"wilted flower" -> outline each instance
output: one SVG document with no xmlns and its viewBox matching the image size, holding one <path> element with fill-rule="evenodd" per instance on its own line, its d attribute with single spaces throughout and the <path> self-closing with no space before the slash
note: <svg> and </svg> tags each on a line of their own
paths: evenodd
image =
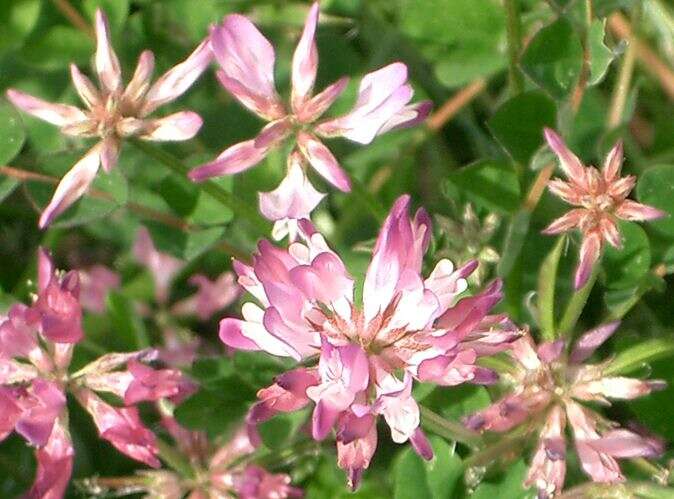
<svg viewBox="0 0 674 499">
<path fill-rule="evenodd" d="M 154 141 L 176 141 L 190 139 L 197 133 L 202 123 L 200 116 L 190 111 L 181 111 L 162 118 L 149 120 L 148 116 L 160 106 L 174 100 L 184 93 L 208 66 L 212 56 L 207 42 L 202 42 L 187 59 L 165 73 L 154 84 L 150 86 L 154 63 L 154 54 L 148 50 L 141 53 L 135 72 L 127 87 L 123 87 L 120 64 L 110 42 L 109 26 L 105 14 L 99 9 L 96 13 L 95 25 L 97 46 L 94 62 L 94 69 L 100 83 L 100 89 L 74 65 L 70 66 L 72 80 L 86 110 L 69 105 L 49 103 L 14 89 L 7 90 L 7 97 L 18 108 L 38 118 L 58 126 L 64 134 L 79 137 L 100 137 L 100 141 L 86 153 L 84 157 L 71 168 L 58 185 L 52 199 L 40 217 L 39 226 L 43 228 L 84 194 L 96 176 L 101 164 L 107 173 L 114 167 L 117 162 L 123 139 L 131 137 Z"/>
<path fill-rule="evenodd" d="M 38 263 L 38 294 L 32 307 L 16 303 L 0 322 L 0 439 L 4 439 L 14 430 L 35 447 L 38 464 L 36 479 L 28 497 L 57 499 L 63 496 L 70 478 L 74 452 L 67 425 L 66 392 L 72 393 L 92 416 L 101 436 L 123 453 L 150 466 L 159 466 L 155 437 L 143 424 L 134 405 L 142 401 L 156 401 L 165 397 L 179 399 L 190 393 L 193 387 L 178 370 L 156 370 L 142 363 L 153 359 L 156 354 L 152 351 L 106 354 L 71 375 L 69 368 L 75 346 L 82 338 L 78 272 L 63 275 L 55 271 L 50 256 L 40 248 Z M 102 400 L 95 392 L 110 392 L 123 400 L 127 407 L 115 407 Z"/>
<path fill-rule="evenodd" d="M 477 285 L 481 284 L 487 275 L 489 265 L 497 263 L 501 257 L 489 243 L 500 223 L 498 215 L 490 213 L 481 221 L 471 204 L 466 204 L 460 220 L 454 220 L 441 215 L 435 215 L 435 219 L 439 227 L 442 238 L 437 251 L 438 256 L 457 261 L 465 261 L 475 259 L 479 264 L 477 268 L 470 276 L 468 280 Z"/>
<path fill-rule="evenodd" d="M 220 66 L 217 76 L 223 86 L 243 105 L 269 123 L 256 138 L 233 145 L 220 154 L 214 161 L 192 170 L 190 177 L 197 182 L 211 177 L 241 172 L 262 161 L 270 151 L 291 136 L 295 137 L 297 150 L 318 173 L 338 189 L 348 193 L 351 187 L 348 176 L 331 152 L 319 139 L 341 136 L 362 144 L 369 144 L 376 136 L 392 129 L 412 126 L 425 119 L 431 109 L 429 101 L 408 105 L 414 93 L 407 81 L 407 66 L 397 62 L 368 74 L 361 80 L 357 102 L 352 110 L 346 115 L 316 123 L 346 88 L 348 77 L 341 78 L 318 94 L 313 95 L 318 63 L 318 55 L 315 38 L 319 14 L 319 3 L 314 3 L 309 11 L 303 32 L 294 54 L 292 64 L 292 88 L 289 109 L 284 106 L 276 90 L 274 80 L 275 50 L 269 42 L 246 17 L 236 14 L 226 16 L 222 24 L 212 28 L 210 38 L 213 53 Z M 309 183 L 290 171 L 291 178 L 286 184 Z M 306 186 L 312 192 L 313 202 L 318 203 L 318 193 Z M 280 190 L 289 195 L 290 184 Z M 307 200 L 297 200 L 306 209 Z"/>
<path fill-rule="evenodd" d="M 596 262 L 600 256 L 604 241 L 616 248 L 623 246 L 617 224 L 618 220 L 639 221 L 653 220 L 662 217 L 665 213 L 655 208 L 627 199 L 636 182 L 636 176 L 619 177 L 623 158 L 622 142 L 618 142 L 608 154 L 601 172 L 593 166 L 585 166 L 568 148 L 563 141 L 553 130 L 545 128 L 545 136 L 550 147 L 559 159 L 560 165 L 568 180 L 554 179 L 548 183 L 550 191 L 569 204 L 578 206 L 553 222 L 542 232 L 546 234 L 556 234 L 577 228 L 581 231 L 583 240 L 580 251 L 580 260 L 576 271 L 574 285 L 577 290 L 586 283 Z"/>
<path fill-rule="evenodd" d="M 573 430 L 575 446 L 582 468 L 595 482 L 616 482 L 624 480 L 615 458 L 659 455 L 662 451 L 662 443 L 656 439 L 622 428 L 579 403 L 587 401 L 610 405 L 608 399 L 634 399 L 664 386 L 664 382 L 657 380 L 642 380 L 604 374 L 611 361 L 600 364 L 582 364 L 617 328 L 620 322 L 612 322 L 587 332 L 578 340 L 568 356 L 564 353 L 564 342 L 560 340 L 535 346 L 529 335 L 513 342 L 511 353 L 516 362 L 516 370 L 510 375 L 514 391 L 487 408 L 467 418 L 466 425 L 475 430 L 507 431 L 521 424 L 542 425 L 538 445 L 524 485 L 538 487 L 539 497 L 548 497 L 560 492 L 563 488 L 566 469 L 565 429 L 567 420 Z"/>
<path fill-rule="evenodd" d="M 392 439 L 399 444 L 409 440 L 420 455 L 429 460 L 433 452 L 420 427 L 419 407 L 411 394 L 413 379 L 451 386 L 465 382 L 488 383 L 495 381 L 495 373 L 476 364 L 476 357 L 503 349 L 519 333 L 505 317 L 486 315 L 501 296 L 501 282 L 494 282 L 482 294 L 458 299 L 467 288 L 466 277 L 476 268 L 473 261 L 456 270 L 449 260 L 441 260 L 427 279 L 421 276 L 422 259 L 430 241 L 430 220 L 424 210 L 419 210 L 413 219 L 409 215 L 410 197 L 402 196 L 394 205 L 379 235 L 365 280 L 361 308 L 354 301 L 354 281 L 340 258 L 306 220 L 300 222 L 300 235 L 303 241 L 294 243 L 285 251 L 262 240 L 251 266 L 235 262 L 240 284 L 259 300 L 263 307 L 247 302 L 242 309 L 244 320 L 225 318 L 220 322 L 220 337 L 225 344 L 242 350 L 263 350 L 273 355 L 288 356 L 311 365 L 290 371 L 278 377 L 275 384 L 258 392 L 259 401 L 251 410 L 248 420 L 253 438 L 255 425 L 279 412 L 293 411 L 313 402 L 312 436 L 317 440 L 324 440 L 336 428 L 339 465 L 347 471 L 351 485 L 357 486 L 361 473 L 368 466 L 376 447 L 376 419 L 383 416 L 391 430 Z M 309 360 L 317 354 L 320 358 L 317 367 Z"/>
</svg>

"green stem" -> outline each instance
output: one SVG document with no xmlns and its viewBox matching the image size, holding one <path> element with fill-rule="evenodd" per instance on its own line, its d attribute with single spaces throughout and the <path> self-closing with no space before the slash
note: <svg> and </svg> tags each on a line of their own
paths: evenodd
<svg viewBox="0 0 674 499">
<path fill-rule="evenodd" d="M 504 0 L 504 6 L 506 11 L 507 25 L 507 40 L 509 60 L 509 81 L 511 94 L 515 95 L 521 93 L 524 88 L 524 82 L 522 74 L 518 66 L 521 52 L 521 24 L 520 20 L 518 0 Z"/>
<path fill-rule="evenodd" d="M 195 475 L 194 470 L 187 460 L 176 449 L 160 438 L 157 438 L 157 445 L 159 457 L 170 467 L 185 478 L 193 479 Z"/>
<path fill-rule="evenodd" d="M 559 325 L 558 329 L 559 337 L 564 338 L 568 340 L 584 308 L 590 293 L 596 281 L 598 272 L 598 265 L 596 265 L 585 285 L 574 293 L 568 303 Z"/>
<path fill-rule="evenodd" d="M 456 441 L 476 448 L 482 441 L 481 435 L 469 429 L 460 424 L 446 419 L 426 407 L 420 406 L 422 421 L 422 426 L 432 432 L 446 439 Z"/>
<path fill-rule="evenodd" d="M 474 466 L 482 466 L 488 464 L 496 459 L 503 454 L 511 450 L 521 450 L 520 442 L 527 436 L 530 426 L 525 425 L 515 430 L 508 435 L 504 436 L 493 444 L 485 447 L 479 451 L 472 454 L 463 461 L 464 470 Z"/>
<path fill-rule="evenodd" d="M 605 376 L 609 376 L 628 373 L 638 368 L 644 364 L 663 358 L 674 355 L 674 342 L 669 338 L 655 338 L 643 341 L 617 354 L 604 371 Z"/>
<path fill-rule="evenodd" d="M 354 197 L 358 198 L 362 205 L 369 210 L 373 217 L 380 223 L 386 218 L 387 212 L 379 202 L 358 179 L 351 177 L 352 193 Z"/>
<path fill-rule="evenodd" d="M 198 184 L 201 189 L 224 206 L 232 210 L 235 214 L 244 218 L 259 231 L 261 235 L 265 236 L 269 234 L 270 230 L 269 223 L 264 220 L 255 210 L 213 181 L 208 180 Z M 145 154 L 155 159 L 174 172 L 183 177 L 187 176 L 189 168 L 182 163 L 179 159 L 169 153 L 146 142 L 138 140 L 131 140 L 131 143 Z"/>
</svg>

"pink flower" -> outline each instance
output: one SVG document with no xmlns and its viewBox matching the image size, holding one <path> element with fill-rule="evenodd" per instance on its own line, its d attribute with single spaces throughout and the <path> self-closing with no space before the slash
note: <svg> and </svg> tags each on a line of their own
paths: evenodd
<svg viewBox="0 0 674 499">
<path fill-rule="evenodd" d="M 78 400 L 92 417 L 101 437 L 109 442 L 122 453 L 134 459 L 142 462 L 152 467 L 159 467 L 160 463 L 156 456 L 158 452 L 156 444 L 156 438 L 152 432 L 144 426 L 139 416 L 137 408 L 133 407 L 116 408 L 108 404 L 90 390 L 86 389 L 80 389 L 75 394 Z"/>
<path fill-rule="evenodd" d="M 567 147 L 562 140 L 553 130 L 545 128 L 545 136 L 549 145 L 560 161 L 560 165 L 568 180 L 553 179 L 549 184 L 550 191 L 566 202 L 577 207 L 551 223 L 543 232 L 547 234 L 556 234 L 577 228 L 581 231 L 583 239 L 580 252 L 580 260 L 576 272 L 574 285 L 577 290 L 586 283 L 596 262 L 600 257 L 604 241 L 616 248 L 620 248 L 622 243 L 617 224 L 618 219 L 633 221 L 645 221 L 663 217 L 665 213 L 652 207 L 638 203 L 626 198 L 636 183 L 636 176 L 619 177 L 623 157 L 622 143 L 618 142 L 608 154 L 601 172 L 593 166 L 586 167 Z"/>
<path fill-rule="evenodd" d="M 48 340 L 59 343 L 78 343 L 83 337 L 82 322 L 82 310 L 79 301 L 79 274 L 73 271 L 61 276 L 54 269 L 51 258 L 46 251 L 40 248 L 38 252 L 38 296 L 28 315 L 30 322 L 38 322 L 42 333 Z"/>
<path fill-rule="evenodd" d="M 142 424 L 135 407 L 114 408 L 98 397 L 93 391 L 111 392 L 130 404 L 167 397 L 177 402 L 195 388 L 179 371 L 168 369 L 156 370 L 140 363 L 155 359 L 157 353 L 151 350 L 135 352 L 106 354 L 73 373 L 69 371 L 75 345 L 82 337 L 78 276 L 77 272 L 62 273 L 55 271 L 49 254 L 41 248 L 38 254 L 38 294 L 32 307 L 16 304 L 11 307 L 6 317 L 0 318 L 0 441 L 14 431 L 36 448 L 37 470 L 35 481 L 27 497 L 59 499 L 64 495 L 72 470 L 74 451 L 67 426 L 68 416 L 66 393 L 71 392 L 92 415 L 102 437 L 129 456 L 153 466 L 158 466 L 154 434 Z"/>
<path fill-rule="evenodd" d="M 134 255 L 137 261 L 147 267 L 155 283 L 155 295 L 158 303 L 165 303 L 168 299 L 172 278 L 183 268 L 184 263 L 178 259 L 170 255 L 157 250 L 152 240 L 149 232 L 145 227 L 141 227 L 138 232 L 136 238 L 133 248 Z"/>
<path fill-rule="evenodd" d="M 39 227 L 45 228 L 61 213 L 84 194 L 96 176 L 101 164 L 107 173 L 116 165 L 123 140 L 129 137 L 137 137 L 143 140 L 160 141 L 186 140 L 192 138 L 198 131 L 202 123 L 200 116 L 190 111 L 182 111 L 157 119 L 149 119 L 148 115 L 160 106 L 172 101 L 184 93 L 208 66 L 212 56 L 207 42 L 202 42 L 187 59 L 168 71 L 151 86 L 151 80 L 154 64 L 154 54 L 146 50 L 141 54 L 134 74 L 127 87 L 123 87 L 120 65 L 116 54 L 111 46 L 109 28 L 106 15 L 98 8 L 95 25 L 97 46 L 94 62 L 94 69 L 100 83 L 100 89 L 74 65 L 70 67 L 73 84 L 86 107 L 85 111 L 67 104 L 52 104 L 14 89 L 7 90 L 7 97 L 18 108 L 38 118 L 58 126 L 64 134 L 79 137 L 97 137 L 101 140 L 66 174 L 58 185 L 51 201 L 40 217 Z"/>
<path fill-rule="evenodd" d="M 414 92 L 407 82 L 407 66 L 398 62 L 366 75 L 361 82 L 357 101 L 353 109 L 343 116 L 315 124 L 346 88 L 349 78 L 342 78 L 314 96 L 314 91 L 318 62 L 318 56 L 315 38 L 319 15 L 319 3 L 314 3 L 309 11 L 301 38 L 294 53 L 292 65 L 292 88 L 289 108 L 285 107 L 275 88 L 274 77 L 275 50 L 269 42 L 246 17 L 236 14 L 226 16 L 222 24 L 211 29 L 210 40 L 214 55 L 221 68 L 216 74 L 222 85 L 243 105 L 268 122 L 256 138 L 230 146 L 213 161 L 193 170 L 189 175 L 193 180 L 199 181 L 215 176 L 238 173 L 255 165 L 264 159 L 270 151 L 292 135 L 296 140 L 297 151 L 325 180 L 343 192 L 350 192 L 350 179 L 330 151 L 318 138 L 342 136 L 363 144 L 368 144 L 378 135 L 394 128 L 412 126 L 424 120 L 430 111 L 430 102 L 408 105 Z M 318 194 L 307 184 L 304 189 L 311 192 L 312 200 L 308 205 L 319 202 Z M 292 185 L 286 185 L 279 188 L 278 196 L 287 195 Z M 270 209 L 267 198 L 263 212 Z M 278 212 L 269 217 L 277 221 Z M 298 179 L 287 182 L 298 185 Z M 297 175 L 289 171 L 288 177 Z M 300 183 L 308 184 L 306 179 Z"/>
<path fill-rule="evenodd" d="M 391 430 L 392 439 L 399 444 L 409 440 L 422 457 L 432 458 L 432 451 L 419 426 L 419 408 L 411 394 L 413 379 L 452 386 L 464 382 L 488 383 L 496 380 L 493 372 L 476 365 L 478 356 L 501 350 L 520 333 L 504 317 L 487 315 L 500 297 L 500 285 L 497 281 L 480 295 L 458 299 L 467 288 L 466 277 L 476 268 L 473 262 L 457 269 L 447 260 L 442 260 L 428 278 L 421 277 L 423 256 L 430 242 L 430 221 L 425 211 L 419 210 L 413 218 L 409 216 L 410 197 L 404 195 L 395 203 L 379 235 L 364 282 L 362 310 L 354 304 L 354 281 L 339 256 L 330 249 L 321 235 L 305 219 L 298 224 L 301 240 L 282 250 L 262 240 L 251 266 L 235 262 L 240 284 L 260 301 L 261 306 L 248 302 L 242 306 L 243 320 L 225 317 L 220 324 L 220 337 L 227 346 L 245 350 L 263 350 L 273 355 L 291 357 L 308 365 L 279 377 L 274 385 L 259 392 L 260 401 L 250 412 L 248 422 L 252 426 L 271 417 L 275 413 L 296 410 L 313 401 L 312 435 L 318 441 L 336 429 L 342 465 L 354 485 L 371 458 L 376 442 L 370 431 L 378 416 L 382 416 Z M 317 354 L 319 358 L 318 367 L 310 360 Z"/>
<path fill-rule="evenodd" d="M 211 318 L 212 315 L 232 304 L 241 295 L 241 289 L 236 282 L 234 274 L 230 272 L 224 272 L 214 281 L 210 280 L 207 276 L 200 274 L 194 275 L 189 279 L 189 283 L 198 287 L 197 293 L 176 304 L 172 307 L 172 311 L 179 315 L 196 315 L 200 320 L 205 321 Z"/>
<path fill-rule="evenodd" d="M 270 192 L 259 193 L 259 199 L 260 211 L 266 218 L 275 222 L 272 232 L 272 237 L 277 240 L 283 239 L 287 235 L 290 241 L 296 241 L 299 232 L 298 221 L 302 219 L 309 219 L 311 213 L 324 197 L 325 194 L 318 192 L 309 181 L 302 167 L 302 157 L 296 150 L 288 157 L 288 168 L 286 176 L 276 189 Z"/>
<path fill-rule="evenodd" d="M 97 313 L 104 313 L 106 305 L 106 299 L 109 292 L 120 287 L 121 281 L 119 274 L 102 265 L 95 265 L 84 271 L 80 271 L 80 302 L 83 309 Z"/>
<path fill-rule="evenodd" d="M 566 361 L 563 354 L 564 344 L 561 340 L 553 343 L 545 343 L 535 347 L 530 337 L 524 337 L 513 343 L 511 353 L 516 362 L 517 369 L 512 375 L 513 391 L 489 407 L 467 418 L 465 422 L 469 428 L 504 432 L 531 421 L 544 421 L 540 432 L 539 443 L 524 485 L 537 487 L 540 497 L 549 497 L 562 491 L 566 471 L 565 430 L 567 420 L 573 430 L 575 446 L 582 468 L 596 482 L 615 482 L 624 480 L 615 458 L 642 456 L 653 457 L 663 451 L 657 439 L 624 429 L 605 419 L 596 412 L 582 406 L 579 401 L 593 401 L 610 406 L 609 399 L 630 399 L 642 396 L 662 387 L 664 382 L 657 380 L 641 380 L 623 377 L 607 376 L 604 372 L 609 363 L 581 365 L 617 328 L 620 322 L 611 322 L 587 332 L 576 343 Z"/>
</svg>

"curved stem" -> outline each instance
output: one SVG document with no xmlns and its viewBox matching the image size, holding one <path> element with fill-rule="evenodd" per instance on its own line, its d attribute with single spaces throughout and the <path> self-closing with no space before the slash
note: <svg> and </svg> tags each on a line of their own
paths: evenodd
<svg viewBox="0 0 674 499">
<path fill-rule="evenodd" d="M 261 235 L 266 237 L 270 231 L 270 225 L 255 210 L 213 181 L 209 180 L 198 184 L 200 188 L 214 199 L 224 206 L 232 210 L 235 214 L 244 218 L 259 231 Z M 182 161 L 169 153 L 146 142 L 138 140 L 130 140 L 132 144 L 148 156 L 153 158 L 174 172 L 181 176 L 187 176 L 189 169 Z"/>
<path fill-rule="evenodd" d="M 462 443 L 476 448 L 482 442 L 482 438 L 480 434 L 469 429 L 458 423 L 446 419 L 426 407 L 420 406 L 420 410 L 422 419 L 421 422 L 422 426 L 432 432 L 444 438 Z"/>
<path fill-rule="evenodd" d="M 194 478 L 194 470 L 185 457 L 180 454 L 176 449 L 160 438 L 157 438 L 158 455 L 164 462 L 174 470 L 179 473 L 185 478 Z"/>
</svg>

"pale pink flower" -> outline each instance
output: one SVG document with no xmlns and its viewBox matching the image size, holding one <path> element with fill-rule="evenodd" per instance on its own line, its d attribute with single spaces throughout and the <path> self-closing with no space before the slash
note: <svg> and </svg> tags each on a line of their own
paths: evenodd
<svg viewBox="0 0 674 499">
<path fill-rule="evenodd" d="M 202 123 L 200 116 L 190 111 L 182 111 L 160 118 L 152 119 L 147 116 L 159 107 L 176 99 L 186 91 L 208 66 L 212 57 L 207 41 L 201 43 L 187 59 L 165 73 L 151 86 L 151 80 L 154 67 L 154 54 L 148 50 L 141 53 L 134 75 L 125 89 L 123 85 L 120 64 L 111 44 L 107 16 L 98 8 L 95 25 L 97 46 L 94 62 L 94 70 L 99 82 L 99 88 L 74 65 L 70 66 L 72 81 L 86 109 L 82 110 L 71 105 L 49 103 L 14 89 L 7 90 L 7 97 L 18 108 L 38 118 L 58 126 L 64 134 L 77 137 L 97 137 L 101 140 L 65 175 L 57 187 L 52 199 L 41 215 L 39 225 L 43 229 L 85 193 L 97 174 L 100 164 L 107 173 L 116 165 L 123 140 L 130 137 L 153 141 L 171 141 L 188 140 L 197 133 Z"/>
<path fill-rule="evenodd" d="M 171 283 L 176 274 L 184 267 L 184 262 L 166 253 L 161 252 L 156 249 L 149 232 L 145 227 L 141 227 L 138 232 L 136 238 L 133 248 L 133 253 L 136 260 L 147 268 L 153 278 L 155 286 L 155 297 L 158 303 L 163 304 L 168 300 Z"/>
<path fill-rule="evenodd" d="M 179 315 L 196 315 L 200 320 L 205 321 L 209 319 L 217 312 L 227 307 L 237 300 L 240 295 L 242 290 L 236 282 L 235 275 L 231 272 L 224 272 L 214 280 L 209 279 L 208 277 L 202 274 L 193 275 L 188 281 L 190 284 L 198 287 L 197 293 L 175 304 L 172 308 L 172 312 Z"/>
<path fill-rule="evenodd" d="M 605 241 L 615 248 L 621 248 L 622 242 L 617 220 L 640 221 L 652 220 L 662 217 L 665 213 L 653 207 L 638 203 L 627 198 L 636 183 L 636 176 L 619 177 L 623 158 L 622 142 L 618 142 L 608 154 L 601 171 L 592 166 L 586 166 L 571 152 L 563 141 L 553 130 L 545 128 L 545 137 L 550 147 L 557 156 L 561 167 L 568 180 L 553 179 L 548 185 L 551 192 L 566 202 L 577 207 L 551 223 L 542 233 L 549 234 L 557 234 L 578 228 L 582 234 L 579 264 L 576 271 L 574 285 L 577 290 L 586 283 L 601 253 Z"/>
<path fill-rule="evenodd" d="M 464 423 L 471 429 L 505 432 L 521 424 L 542 424 L 538 445 L 524 485 L 538 488 L 539 497 L 549 497 L 559 493 L 563 487 L 566 469 L 565 430 L 567 421 L 573 430 L 575 447 L 583 470 L 596 482 L 615 482 L 625 480 L 615 458 L 642 456 L 653 457 L 662 452 L 662 445 L 655 438 L 641 435 L 605 419 L 598 413 L 582 406 L 579 402 L 591 401 L 610 406 L 609 399 L 634 399 L 664 386 L 664 382 L 607 375 L 603 374 L 610 361 L 599 364 L 582 364 L 617 328 L 620 322 L 612 322 L 587 332 L 576 343 L 567 358 L 564 354 L 564 342 L 560 340 L 535 346 L 529 335 L 513 342 L 511 353 L 516 362 L 516 370 L 509 375 L 514 391 L 487 408 L 467 418 Z"/>
<path fill-rule="evenodd" d="M 291 136 L 295 137 L 297 150 L 319 175 L 341 191 L 348 192 L 351 188 L 349 178 L 329 149 L 318 139 L 341 136 L 366 145 L 378 135 L 394 128 L 409 127 L 423 121 L 430 111 L 430 102 L 409 104 L 414 92 L 407 82 L 407 67 L 399 61 L 367 75 L 361 81 L 356 105 L 346 115 L 316 123 L 346 88 L 349 78 L 343 77 L 314 96 L 314 91 L 318 62 L 318 56 L 315 38 L 319 15 L 319 3 L 314 3 L 309 11 L 301 38 L 294 53 L 292 65 L 292 87 L 289 107 L 284 106 L 276 90 L 274 80 L 275 50 L 269 42 L 246 17 L 236 14 L 226 16 L 222 24 L 212 28 L 210 38 L 213 53 L 220 66 L 217 76 L 223 86 L 243 105 L 268 122 L 257 137 L 231 146 L 220 154 L 214 161 L 194 169 L 189 178 L 200 181 L 211 177 L 237 173 L 252 167 L 264 159 L 270 151 Z"/>
<path fill-rule="evenodd" d="M 85 270 L 80 272 L 80 302 L 84 310 L 100 314 L 105 311 L 107 296 L 111 290 L 119 289 L 121 282 L 119 274 L 103 265 L 95 265 Z"/>
<path fill-rule="evenodd" d="M 351 484 L 355 488 L 377 445 L 372 432 L 378 416 L 382 416 L 390 428 L 392 439 L 398 443 L 410 441 L 417 452 L 425 458 L 433 457 L 431 448 L 419 427 L 419 407 L 411 395 L 413 379 L 449 386 L 465 382 L 490 383 L 495 381 L 495 373 L 476 364 L 477 357 L 504 349 L 519 333 L 507 319 L 487 314 L 500 298 L 500 282 L 495 282 L 480 295 L 458 298 L 467 288 L 466 278 L 475 268 L 474 261 L 456 270 L 449 260 L 442 260 L 426 280 L 421 275 L 423 256 L 429 245 L 431 233 L 430 221 L 425 211 L 419 210 L 413 218 L 409 215 L 410 198 L 404 195 L 395 203 L 379 235 L 364 283 L 362 308 L 354 304 L 354 281 L 339 256 L 330 249 L 321 235 L 305 220 L 299 223 L 301 242 L 292 243 L 287 250 L 276 248 L 265 240 L 260 243 L 251 267 L 235 261 L 240 284 L 259 300 L 261 307 L 250 302 L 242 306 L 243 320 L 226 318 L 220 322 L 220 337 L 227 346 L 245 350 L 263 350 L 273 355 L 290 357 L 309 364 L 278 377 L 275 384 L 257 393 L 260 400 L 251 410 L 247 419 L 254 437 L 254 425 L 271 417 L 277 412 L 293 411 L 313 402 L 312 436 L 319 441 L 336 429 L 340 466 L 347 470 Z M 317 355 L 320 359 L 317 366 L 310 359 Z"/>
</svg>

